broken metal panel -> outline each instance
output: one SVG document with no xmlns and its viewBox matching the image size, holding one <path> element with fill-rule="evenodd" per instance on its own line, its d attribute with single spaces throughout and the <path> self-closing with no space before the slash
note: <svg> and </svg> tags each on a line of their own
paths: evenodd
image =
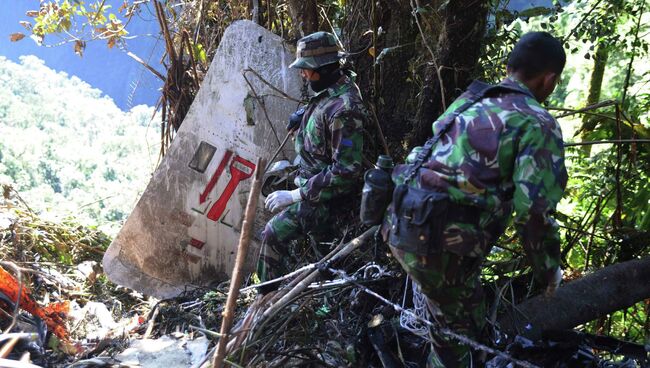
<svg viewBox="0 0 650 368">
<path fill-rule="evenodd" d="M 246 74 L 254 92 L 244 78 L 243 71 L 250 67 L 275 87 L 295 98 L 300 96 L 301 82 L 297 72 L 287 68 L 293 56 L 280 37 L 249 21 L 240 21 L 232 24 L 226 31 L 201 87 L 167 154 L 156 171 L 134 210 L 104 256 L 104 268 L 111 281 L 160 298 L 176 296 L 188 287 L 202 286 L 226 280 L 232 271 L 247 198 L 257 157 L 271 158 L 285 134 L 286 119 L 297 106 L 296 102 L 284 98 L 251 73 Z M 259 238 L 252 239 L 247 268 L 251 271 L 259 251 Z M 259 235 L 269 215 L 258 207 L 254 232 Z M 278 157 L 291 159 L 294 155 L 288 146 Z M 255 97 L 260 95 L 263 105 Z M 264 107 L 271 123 L 267 121 Z"/>
</svg>

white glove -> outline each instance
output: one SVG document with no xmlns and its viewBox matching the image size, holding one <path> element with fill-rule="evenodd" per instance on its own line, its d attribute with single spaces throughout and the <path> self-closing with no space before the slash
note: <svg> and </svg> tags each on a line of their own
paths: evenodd
<svg viewBox="0 0 650 368">
<path fill-rule="evenodd" d="M 265 201 L 265 208 L 272 212 L 276 212 L 294 203 L 301 201 L 302 199 L 299 188 L 291 191 L 283 190 L 275 191 L 268 196 Z"/>
<path fill-rule="evenodd" d="M 559 286 L 561 282 L 563 277 L 563 273 L 562 268 L 558 267 L 551 281 L 548 283 L 545 294 L 548 296 L 552 296 L 555 292 Z"/>
</svg>

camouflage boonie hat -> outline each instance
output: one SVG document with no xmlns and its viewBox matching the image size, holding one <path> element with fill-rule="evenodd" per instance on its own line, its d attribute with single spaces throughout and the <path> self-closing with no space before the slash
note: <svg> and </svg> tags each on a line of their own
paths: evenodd
<svg viewBox="0 0 650 368">
<path fill-rule="evenodd" d="M 343 51 L 339 49 L 334 35 L 330 33 L 321 31 L 311 34 L 300 39 L 297 44 L 296 59 L 290 66 L 291 68 L 306 69 L 316 69 L 322 66 L 338 62 L 344 55 Z"/>
</svg>

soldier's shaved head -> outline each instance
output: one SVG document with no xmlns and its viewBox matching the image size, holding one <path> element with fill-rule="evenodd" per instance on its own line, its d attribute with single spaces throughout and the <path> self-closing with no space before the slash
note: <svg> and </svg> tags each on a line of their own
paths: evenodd
<svg viewBox="0 0 650 368">
<path fill-rule="evenodd" d="M 510 72 L 518 74 L 527 79 L 534 78 L 545 72 L 552 72 L 560 75 L 566 63 L 566 55 L 564 50 L 560 41 L 547 32 L 531 32 L 523 35 L 514 48 L 509 57 L 507 65 Z"/>
</svg>

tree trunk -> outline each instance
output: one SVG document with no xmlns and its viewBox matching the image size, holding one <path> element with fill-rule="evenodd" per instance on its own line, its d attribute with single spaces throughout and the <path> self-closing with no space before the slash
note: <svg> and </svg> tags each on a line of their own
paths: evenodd
<svg viewBox="0 0 650 368">
<path fill-rule="evenodd" d="M 609 53 L 607 48 L 602 45 L 599 45 L 594 56 L 594 67 L 591 76 L 588 96 L 586 105 L 588 106 L 599 102 L 601 92 L 604 73 L 607 63 Z M 585 114 L 582 120 L 582 125 L 579 130 L 580 132 L 581 140 L 585 141 L 590 140 L 589 135 L 595 128 L 602 119 L 591 115 Z M 589 156 L 591 149 L 591 145 L 585 145 L 582 149 L 585 154 Z"/>
<path fill-rule="evenodd" d="M 569 329 L 581 324 L 594 320 L 604 315 L 629 307 L 638 302 L 650 298 L 650 257 L 615 264 L 599 270 L 580 279 L 571 282 L 559 288 L 553 296 L 549 298 L 542 295 L 530 299 L 518 305 L 506 315 L 500 317 L 499 322 L 502 332 L 513 335 L 526 331 L 525 335 L 533 339 L 540 338 L 542 330 L 558 330 Z M 527 330 L 526 325 L 533 327 Z"/>
<path fill-rule="evenodd" d="M 413 130 L 409 140 L 411 147 L 423 144 L 432 134 L 431 125 L 453 100 L 460 95 L 470 83 L 475 74 L 480 54 L 482 40 L 484 35 L 489 2 L 485 0 L 457 0 L 448 2 L 441 15 L 444 21 L 442 31 L 438 38 L 435 54 L 435 62 L 427 67 L 425 81 Z"/>
<path fill-rule="evenodd" d="M 380 125 L 388 143 L 391 153 L 397 161 L 404 155 L 404 138 L 411 129 L 411 121 L 417 106 L 414 102 L 417 92 L 410 65 L 417 52 L 413 41 L 418 34 L 411 12 L 410 0 L 381 0 L 375 2 L 374 7 L 371 1 L 351 3 L 346 7 L 346 23 L 343 29 L 343 39 L 346 49 L 353 54 L 348 59 L 359 76 L 358 81 L 360 89 L 364 92 L 364 99 L 367 104 L 374 106 Z M 379 146 L 379 140 L 374 137 L 374 129 L 369 126 L 368 131 L 373 134 L 372 139 L 366 139 Z M 364 34 L 368 30 L 376 31 L 377 35 L 373 40 L 372 35 Z M 381 153 L 379 147 L 374 147 L 375 154 Z M 371 54 L 374 49 L 374 58 Z"/>
<path fill-rule="evenodd" d="M 252 21 L 256 23 L 257 24 L 261 24 L 260 19 L 261 12 L 260 11 L 260 0 L 253 0 L 251 1 L 252 9 Z"/>
<path fill-rule="evenodd" d="M 318 30 L 319 22 L 317 0 L 289 0 L 287 2 L 290 16 L 291 16 L 292 28 L 289 40 L 296 40 L 317 31 Z"/>
</svg>

